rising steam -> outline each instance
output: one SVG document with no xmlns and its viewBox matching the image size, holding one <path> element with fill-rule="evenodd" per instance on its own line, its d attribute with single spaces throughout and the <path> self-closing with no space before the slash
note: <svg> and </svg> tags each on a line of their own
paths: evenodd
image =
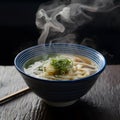
<svg viewBox="0 0 120 120">
<path fill-rule="evenodd" d="M 92 16 L 88 15 L 86 11 L 94 13 L 95 12 L 106 12 L 111 10 L 119 6 L 114 6 L 113 1 L 113 0 L 77 0 L 70 0 L 72 1 L 65 0 L 63 2 L 57 1 L 55 2 L 51 5 L 47 5 L 44 7 L 42 7 L 40 6 L 36 14 L 36 25 L 38 29 L 42 30 L 42 32 L 38 40 L 38 44 L 45 44 L 46 42 L 46 40 L 50 32 L 52 32 L 56 34 L 60 33 L 62 34 L 66 33 L 67 34 L 66 36 L 72 35 L 72 32 L 78 28 L 78 27 L 91 20 L 92 20 Z M 60 38 L 59 38 L 55 40 L 58 40 L 60 43 Z M 73 40 L 75 38 L 74 34 L 73 36 Z M 58 4 L 56 3 L 60 3 L 60 5 Z M 62 40 L 64 40 L 63 38 L 62 36 Z M 53 40 L 54 42 L 54 39 Z"/>
</svg>

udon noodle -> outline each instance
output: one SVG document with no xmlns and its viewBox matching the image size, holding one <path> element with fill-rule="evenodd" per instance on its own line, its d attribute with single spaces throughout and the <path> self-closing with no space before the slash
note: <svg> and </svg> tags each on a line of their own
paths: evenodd
<svg viewBox="0 0 120 120">
<path fill-rule="evenodd" d="M 45 57 L 45 56 L 38 60 L 34 61 L 34 59 L 32 59 L 33 63 L 28 65 L 29 66 L 25 67 L 24 68 L 25 73 L 26 73 L 32 76 L 39 78 L 53 80 L 72 80 L 86 77 L 91 75 L 97 72 L 98 68 L 97 64 L 93 61 L 90 59 L 86 57 L 77 55 L 63 54 L 56 54 L 58 55 L 53 55 Z M 30 61 L 29 62 L 30 64 Z"/>
</svg>

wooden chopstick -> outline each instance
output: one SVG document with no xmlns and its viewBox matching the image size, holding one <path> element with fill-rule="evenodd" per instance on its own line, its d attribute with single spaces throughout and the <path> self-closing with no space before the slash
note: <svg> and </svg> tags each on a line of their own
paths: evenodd
<svg viewBox="0 0 120 120">
<path fill-rule="evenodd" d="M 13 93 L 2 98 L 0 98 L 0 105 L 4 105 L 3 104 L 16 98 L 16 97 L 20 97 L 19 96 L 24 94 L 29 91 L 31 90 L 29 89 L 31 88 L 27 87 L 25 88 L 24 88 L 15 92 L 16 93 Z"/>
</svg>

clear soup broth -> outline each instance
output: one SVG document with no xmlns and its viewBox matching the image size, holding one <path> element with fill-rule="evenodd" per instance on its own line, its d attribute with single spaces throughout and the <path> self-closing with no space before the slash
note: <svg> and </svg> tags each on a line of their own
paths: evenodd
<svg viewBox="0 0 120 120">
<path fill-rule="evenodd" d="M 98 68 L 97 64 L 92 60 L 86 57 L 78 55 L 66 54 L 52 54 L 50 55 L 45 55 L 36 57 L 29 60 L 24 64 L 24 69 L 25 73 L 38 78 L 53 80 L 73 80 L 83 78 L 91 75 L 97 72 Z"/>
</svg>

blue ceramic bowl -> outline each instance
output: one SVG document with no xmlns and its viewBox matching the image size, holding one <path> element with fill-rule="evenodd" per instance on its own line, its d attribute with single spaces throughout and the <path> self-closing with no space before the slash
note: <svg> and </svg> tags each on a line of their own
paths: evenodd
<svg viewBox="0 0 120 120">
<path fill-rule="evenodd" d="M 58 106 L 62 106 L 69 105 L 73 103 L 88 92 L 104 69 L 105 69 L 106 63 L 104 56 L 100 53 L 92 48 L 77 44 L 58 43 L 56 43 L 49 46 L 48 44 L 38 45 L 28 48 L 22 51 L 16 56 L 14 60 L 14 64 L 16 68 L 20 73 L 24 79 L 26 83 L 31 89 L 31 90 L 39 96 L 46 102 L 51 105 Z M 34 57 L 47 54 L 51 54 L 52 53 L 62 53 L 75 54 L 82 55 L 91 59 L 98 65 L 98 72 L 92 75 L 81 79 L 71 80 L 62 81 L 58 80 L 45 80 L 38 78 L 33 77 L 25 73 L 23 67 L 25 63 L 25 62 Z"/>
</svg>

